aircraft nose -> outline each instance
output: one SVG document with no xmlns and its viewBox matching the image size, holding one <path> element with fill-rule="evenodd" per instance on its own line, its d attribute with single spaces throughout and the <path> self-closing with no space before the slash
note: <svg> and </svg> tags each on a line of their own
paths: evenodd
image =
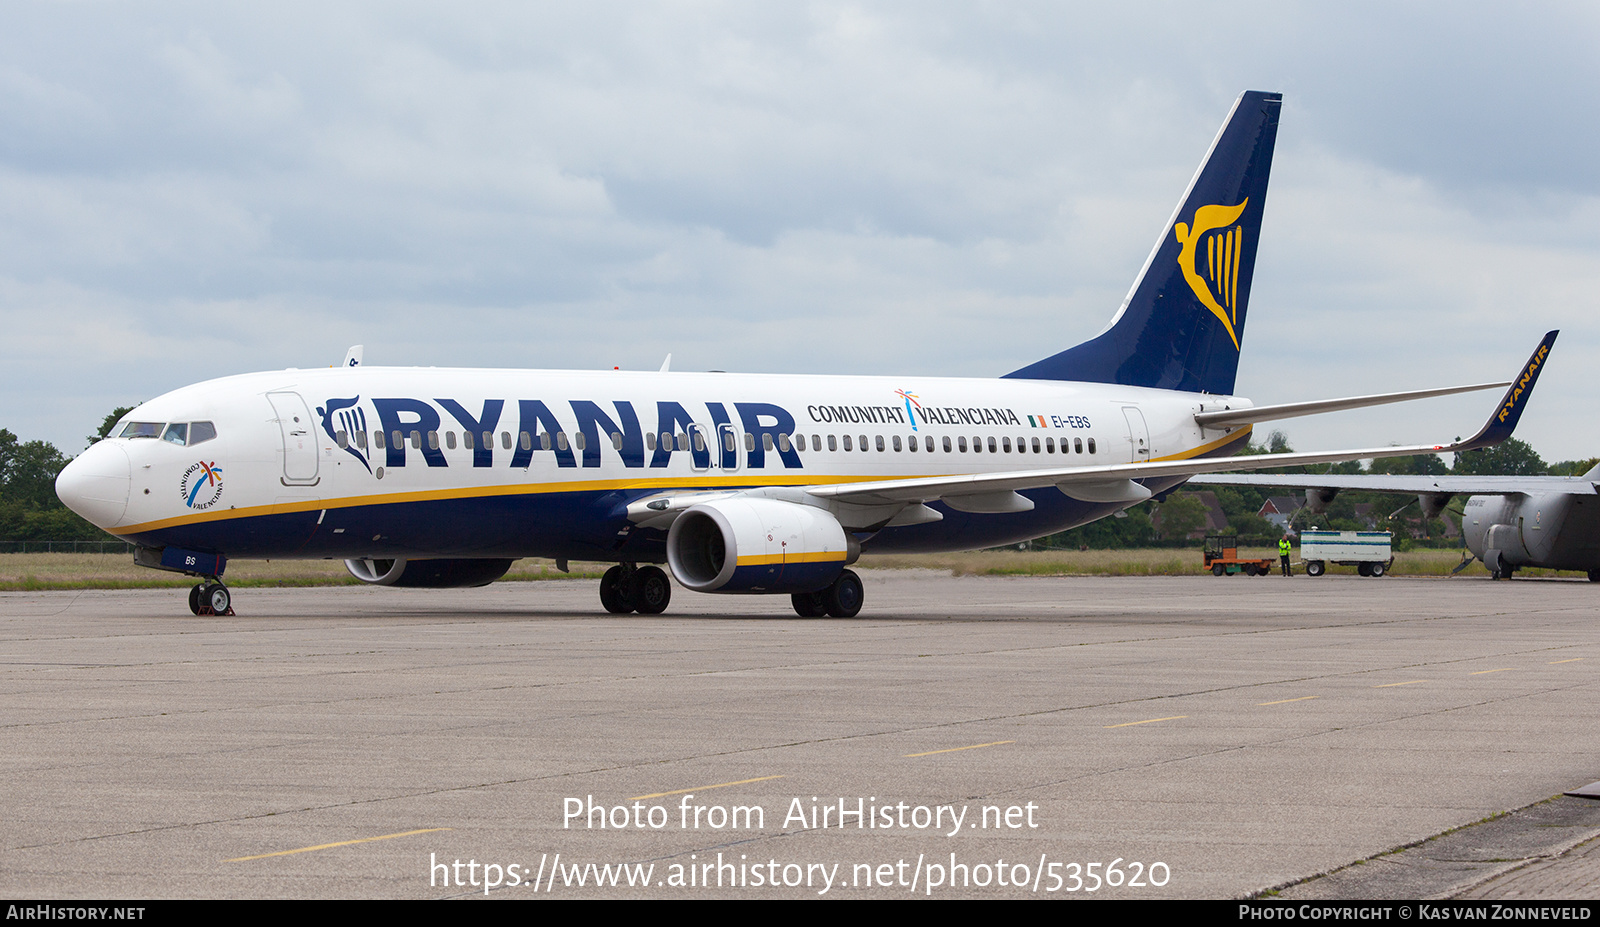
<svg viewBox="0 0 1600 927">
<path fill-rule="evenodd" d="M 124 449 L 117 442 L 101 441 L 87 449 L 62 470 L 56 480 L 56 494 L 66 506 L 98 527 L 109 528 L 119 523 L 126 510 L 131 490 L 131 463 Z"/>
</svg>

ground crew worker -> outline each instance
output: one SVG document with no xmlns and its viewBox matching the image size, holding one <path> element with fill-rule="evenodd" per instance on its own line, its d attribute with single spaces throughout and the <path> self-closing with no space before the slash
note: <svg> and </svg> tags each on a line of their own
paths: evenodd
<svg viewBox="0 0 1600 927">
<path fill-rule="evenodd" d="M 1292 570 L 1290 561 L 1292 546 L 1289 538 L 1286 534 L 1278 542 L 1282 575 L 1288 577 L 1292 575 Z"/>
</svg>

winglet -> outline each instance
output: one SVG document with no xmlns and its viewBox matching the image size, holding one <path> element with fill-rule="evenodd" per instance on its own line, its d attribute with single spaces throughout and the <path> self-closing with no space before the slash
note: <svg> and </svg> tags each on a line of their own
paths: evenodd
<svg viewBox="0 0 1600 927">
<path fill-rule="evenodd" d="M 1520 372 L 1513 380 L 1500 404 L 1477 435 L 1465 442 L 1454 445 L 1450 450 L 1455 451 L 1475 450 L 1500 444 L 1513 433 L 1559 331 L 1554 330 L 1547 333 Z"/>
</svg>

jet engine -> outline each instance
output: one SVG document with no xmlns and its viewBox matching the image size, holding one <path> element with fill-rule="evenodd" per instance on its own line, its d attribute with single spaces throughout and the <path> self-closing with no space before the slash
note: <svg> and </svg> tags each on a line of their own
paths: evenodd
<svg viewBox="0 0 1600 927">
<path fill-rule="evenodd" d="M 681 585 L 698 592 L 745 593 L 807 593 L 827 588 L 859 554 L 859 544 L 845 532 L 840 523 L 824 509 L 771 499 L 738 497 L 693 505 L 675 519 L 668 534 L 667 554 L 672 573 Z"/>
<path fill-rule="evenodd" d="M 484 586 L 504 576 L 514 561 L 510 559 L 351 559 L 345 561 L 346 568 L 353 576 L 364 583 L 386 586 L 421 588 L 458 588 Z"/>
</svg>

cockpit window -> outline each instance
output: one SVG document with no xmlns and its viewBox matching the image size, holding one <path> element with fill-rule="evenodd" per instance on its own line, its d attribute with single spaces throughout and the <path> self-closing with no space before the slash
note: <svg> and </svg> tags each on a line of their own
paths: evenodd
<svg viewBox="0 0 1600 927">
<path fill-rule="evenodd" d="M 217 433 L 213 422 L 173 423 L 164 426 L 160 423 L 133 422 L 126 425 L 119 436 L 124 438 L 159 437 L 166 442 L 179 446 L 192 446 L 217 438 Z"/>
<path fill-rule="evenodd" d="M 161 435 L 163 423 L 141 422 L 129 422 L 118 436 L 125 438 L 153 438 Z"/>
</svg>

